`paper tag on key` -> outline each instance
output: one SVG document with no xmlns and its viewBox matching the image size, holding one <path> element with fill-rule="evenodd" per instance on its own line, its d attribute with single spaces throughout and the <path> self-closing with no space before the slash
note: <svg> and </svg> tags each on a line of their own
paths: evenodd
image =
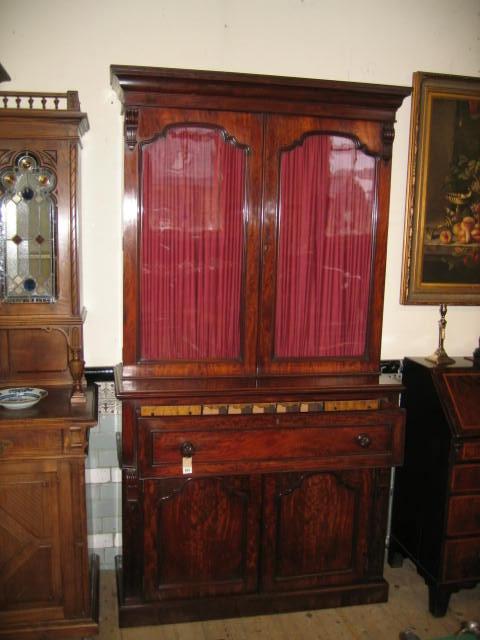
<svg viewBox="0 0 480 640">
<path fill-rule="evenodd" d="M 191 474 L 192 472 L 192 461 L 193 461 L 192 457 L 183 457 L 182 460 L 182 471 L 184 475 L 187 474 Z"/>
</svg>

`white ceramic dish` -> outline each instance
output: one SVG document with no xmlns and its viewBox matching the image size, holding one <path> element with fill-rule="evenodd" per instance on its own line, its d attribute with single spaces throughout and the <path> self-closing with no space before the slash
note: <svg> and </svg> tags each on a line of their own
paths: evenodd
<svg viewBox="0 0 480 640">
<path fill-rule="evenodd" d="M 48 395 L 47 391 L 42 389 L 29 387 L 19 387 L 17 388 L 8 388 L 0 390 L 0 406 L 1 406 L 7 409 L 12 409 L 16 410 L 29 408 L 35 405 L 42 399 Z"/>
</svg>

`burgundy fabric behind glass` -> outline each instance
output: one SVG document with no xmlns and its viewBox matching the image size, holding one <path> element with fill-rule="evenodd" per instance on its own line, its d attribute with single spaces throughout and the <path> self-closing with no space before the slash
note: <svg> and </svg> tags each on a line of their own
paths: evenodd
<svg viewBox="0 0 480 640">
<path fill-rule="evenodd" d="M 237 359 L 241 352 L 240 323 L 244 242 L 244 215 L 246 154 L 244 150 L 225 140 L 221 130 L 198 126 L 179 126 L 170 129 L 166 135 L 145 146 L 143 154 L 141 274 L 141 334 L 140 339 L 142 360 L 167 360 Z"/>
<path fill-rule="evenodd" d="M 375 206 L 376 161 L 357 149 L 351 140 L 345 137 L 316 134 L 306 138 L 300 146 L 281 154 L 278 268 L 276 301 L 274 354 L 280 357 L 360 356 L 365 350 L 372 246 L 373 211 Z"/>
</svg>

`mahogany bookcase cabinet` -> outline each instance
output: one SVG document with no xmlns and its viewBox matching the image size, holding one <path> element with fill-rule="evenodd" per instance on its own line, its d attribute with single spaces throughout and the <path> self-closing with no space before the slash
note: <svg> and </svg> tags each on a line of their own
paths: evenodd
<svg viewBox="0 0 480 640">
<path fill-rule="evenodd" d="M 116 392 L 123 402 L 123 554 L 118 563 L 120 624 L 125 626 L 383 601 L 389 589 L 382 576 L 391 466 L 402 463 L 404 414 L 398 405 L 399 385 L 379 375 L 379 365 L 391 158 L 395 112 L 410 89 L 301 79 L 170 69 L 112 66 L 110 75 L 125 112 L 124 199 L 124 322 L 123 363 L 116 368 Z"/>
<path fill-rule="evenodd" d="M 405 465 L 396 472 L 393 506 L 389 561 L 392 566 L 401 566 L 404 556 L 412 559 L 429 587 L 429 611 L 436 616 L 444 616 L 447 610 L 451 594 L 462 588 L 475 586 L 480 580 L 480 418 L 478 408 L 480 393 L 480 369 L 473 366 L 472 361 L 458 356 L 452 365 L 437 367 L 422 358 L 405 358 L 403 377 L 406 389 L 402 403 L 407 411 Z"/>
</svg>

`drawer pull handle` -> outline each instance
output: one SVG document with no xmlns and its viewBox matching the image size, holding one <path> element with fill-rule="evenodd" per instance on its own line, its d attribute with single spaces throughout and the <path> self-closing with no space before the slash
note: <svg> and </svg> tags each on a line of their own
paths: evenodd
<svg viewBox="0 0 480 640">
<path fill-rule="evenodd" d="M 356 437 L 356 441 L 360 447 L 364 448 L 368 448 L 370 446 L 371 442 L 371 438 L 366 434 L 360 434 Z"/>
<path fill-rule="evenodd" d="M 194 456 L 195 450 L 194 445 L 190 442 L 186 442 L 182 443 L 180 450 L 181 450 L 182 457 L 186 458 L 190 458 Z"/>
</svg>

